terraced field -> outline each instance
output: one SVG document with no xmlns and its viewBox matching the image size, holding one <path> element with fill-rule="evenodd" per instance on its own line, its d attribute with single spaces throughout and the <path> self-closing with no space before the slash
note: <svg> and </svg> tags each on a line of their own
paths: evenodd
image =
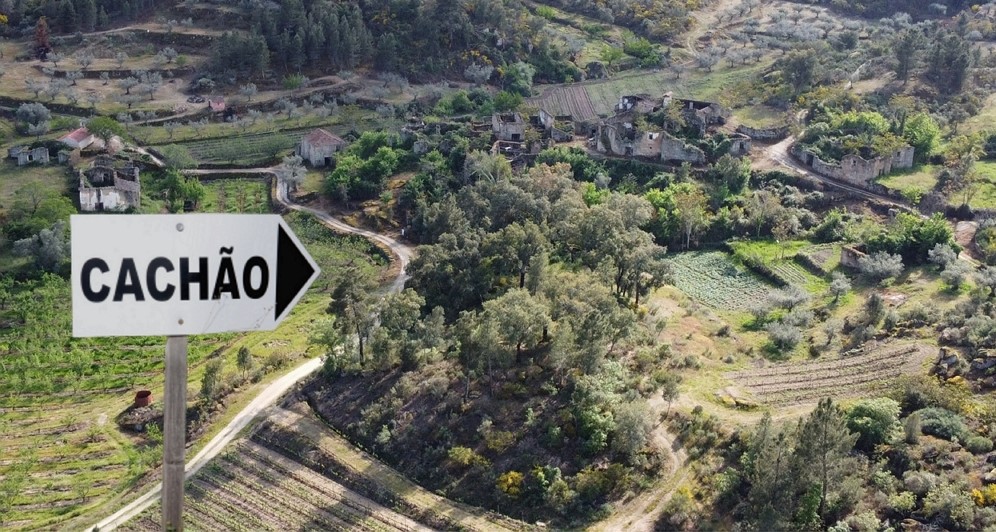
<svg viewBox="0 0 996 532">
<path fill-rule="evenodd" d="M 823 397 L 837 398 L 864 395 L 888 386 L 894 379 L 904 374 L 913 374 L 922 371 L 922 363 L 931 356 L 931 348 L 915 344 L 889 344 L 857 354 L 836 359 L 798 364 L 788 364 L 728 373 L 728 378 L 761 402 L 776 406 L 787 406 L 814 402 Z"/>
<path fill-rule="evenodd" d="M 276 409 L 248 440 L 241 440 L 223 455 L 215 459 L 186 484 L 185 523 L 192 530 L 429 530 L 435 529 L 493 531 L 526 530 L 528 526 L 512 519 L 449 500 L 425 490 L 355 446 L 321 423 L 303 402 L 286 409 Z M 123 529 L 140 531 L 159 530 L 160 507 L 154 505 Z"/>
<path fill-rule="evenodd" d="M 829 243 L 825 244 L 818 244 L 806 247 L 797 253 L 799 255 L 807 256 L 813 264 L 818 265 L 824 272 L 829 272 L 836 268 L 839 263 L 842 244 L 838 243 Z"/>
<path fill-rule="evenodd" d="M 284 530 L 307 529 L 336 530 L 396 530 L 409 531 L 430 529 L 342 486 L 288 458 L 251 441 L 242 441 L 187 483 L 185 506 L 186 524 L 192 529 L 231 530 Z M 159 507 L 155 507 L 127 526 L 126 530 L 160 530 Z"/>
<path fill-rule="evenodd" d="M 693 299 L 718 309 L 745 311 L 755 305 L 765 302 L 772 287 L 755 275 L 734 264 L 728 254 L 720 251 L 696 251 L 676 254 L 671 259 L 673 270 L 674 285 Z"/>
<path fill-rule="evenodd" d="M 555 115 L 571 115 L 577 120 L 591 120 L 598 117 L 588 93 L 585 87 L 581 85 L 572 85 L 570 86 L 559 86 L 547 91 L 543 96 L 531 99 L 530 103 L 548 111 Z"/>
</svg>

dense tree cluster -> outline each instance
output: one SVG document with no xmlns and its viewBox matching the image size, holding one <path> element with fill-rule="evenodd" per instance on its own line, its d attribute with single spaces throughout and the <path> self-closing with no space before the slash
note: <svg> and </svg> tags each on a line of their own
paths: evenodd
<svg viewBox="0 0 996 532">
<path fill-rule="evenodd" d="M 547 34 L 540 31 L 542 20 L 535 24 L 517 24 L 523 18 L 531 18 L 517 0 L 460 2 L 453 0 L 431 2 L 400 0 L 341 3 L 327 1 L 305 2 L 294 0 L 281 3 L 278 10 L 269 9 L 267 1 L 253 0 L 244 3 L 248 13 L 249 33 L 226 35 L 215 45 L 212 64 L 213 72 L 255 76 L 268 66 L 287 72 L 322 69 L 343 70 L 366 66 L 415 78 L 436 77 L 445 73 L 467 75 L 476 83 L 486 82 L 495 75 L 506 85 L 519 92 L 517 85 L 524 83 L 526 94 L 532 81 L 532 72 L 539 72 L 541 79 L 552 81 L 580 78 L 580 70 L 569 63 L 566 50 L 553 44 Z M 521 65 L 528 65 L 531 70 L 525 77 Z"/>
<path fill-rule="evenodd" d="M 652 424 L 644 398 L 655 390 L 676 385 L 673 375 L 662 369 L 641 376 L 623 356 L 622 346 L 647 352 L 647 361 L 662 355 L 635 332 L 643 326 L 630 306 L 669 278 L 665 252 L 643 228 L 653 215 L 650 203 L 634 195 L 609 193 L 600 204 L 587 205 L 567 164 L 538 165 L 517 176 L 502 158 L 479 152 L 467 153 L 461 176 L 452 176 L 441 154 L 431 151 L 422 158 L 411 236 L 424 243 L 408 270 L 410 277 L 405 291 L 378 303 L 369 295 L 370 283 L 348 273 L 334 288 L 330 308 L 337 318 L 319 328 L 314 340 L 328 351 L 325 372 L 329 378 L 348 380 L 358 368 L 404 372 L 402 379 L 425 379 L 433 390 L 405 392 L 400 386 L 368 408 L 351 430 L 383 451 L 400 457 L 411 474 L 435 482 L 452 482 L 478 504 L 512 504 L 534 518 L 553 515 L 567 522 L 582 518 L 608 498 L 617 496 L 659 459 L 647 442 Z M 445 435 L 436 423 L 398 422 L 406 416 L 425 416 L 429 410 L 410 410 L 396 402 L 410 393 L 430 393 L 423 399 L 436 401 L 453 394 L 467 402 L 470 389 L 483 389 L 485 396 L 476 404 L 484 417 L 475 430 L 466 431 L 459 417 L 449 418 Z M 515 397 L 527 419 L 525 427 L 493 407 L 492 398 Z M 431 196 L 425 193 L 434 178 L 445 181 Z M 543 386 L 550 401 L 540 400 L 534 389 Z M 445 182 L 451 180 L 467 183 L 455 191 Z M 608 472 L 594 465 L 599 460 L 610 460 Z M 423 448 L 412 461 L 412 445 Z"/>
<path fill-rule="evenodd" d="M 35 2 L 10 2 L 0 3 L 0 10 L 8 16 L 8 25 L 0 25 L 0 35 L 21 33 L 35 27 L 39 17 L 45 17 L 49 30 L 58 33 L 90 32 L 99 29 L 105 29 L 111 20 L 122 20 L 129 21 L 147 15 L 155 9 L 172 3 L 159 0 L 44 0 Z"/>
</svg>

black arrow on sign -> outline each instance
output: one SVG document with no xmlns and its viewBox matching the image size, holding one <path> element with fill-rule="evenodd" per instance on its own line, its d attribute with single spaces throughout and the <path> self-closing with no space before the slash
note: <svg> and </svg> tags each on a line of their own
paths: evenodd
<svg viewBox="0 0 996 532">
<path fill-rule="evenodd" d="M 316 270 L 302 251 L 287 233 L 283 226 L 278 226 L 277 264 L 276 277 L 276 294 L 275 319 L 279 318 L 287 307 L 294 301 L 300 291 L 306 286 Z"/>
</svg>

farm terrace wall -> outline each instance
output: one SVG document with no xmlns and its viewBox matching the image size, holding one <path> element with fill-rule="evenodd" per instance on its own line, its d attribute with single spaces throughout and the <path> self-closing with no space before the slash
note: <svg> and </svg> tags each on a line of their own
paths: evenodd
<svg viewBox="0 0 996 532">
<path fill-rule="evenodd" d="M 789 126 L 786 125 L 777 127 L 767 128 L 756 128 L 744 125 L 739 125 L 736 129 L 737 133 L 746 135 L 755 140 L 780 140 L 786 138 L 789 133 Z"/>
</svg>

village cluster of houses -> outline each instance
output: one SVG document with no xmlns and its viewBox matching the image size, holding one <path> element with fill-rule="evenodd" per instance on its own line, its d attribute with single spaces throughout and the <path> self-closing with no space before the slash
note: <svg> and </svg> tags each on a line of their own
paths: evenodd
<svg viewBox="0 0 996 532">
<path fill-rule="evenodd" d="M 607 156 L 631 157 L 660 162 L 702 164 L 708 162 L 705 153 L 698 147 L 660 127 L 649 125 L 646 116 L 677 104 L 686 126 L 696 129 L 702 138 L 727 122 L 731 113 L 719 103 L 677 98 L 668 93 L 660 97 L 645 95 L 628 95 L 620 98 L 611 117 L 593 120 L 576 120 L 570 115 L 560 116 L 541 109 L 526 118 L 519 112 L 494 113 L 491 120 L 492 153 L 503 155 L 515 164 L 527 162 L 544 148 L 557 143 L 574 141 L 577 136 L 586 139 L 588 148 Z M 77 169 L 80 209 L 86 211 L 121 210 L 138 207 L 141 202 L 139 168 L 130 161 L 119 161 L 102 154 L 85 169 Z M 816 173 L 860 186 L 873 186 L 873 180 L 896 169 L 909 168 L 913 163 L 913 148 L 907 146 L 890 155 L 867 160 L 857 155 L 846 155 L 840 163 L 827 162 L 797 144 L 791 153 Z M 348 146 L 348 142 L 327 130 L 318 128 L 303 136 L 294 151 L 311 167 L 334 167 L 336 155 Z M 726 136 L 730 141 L 729 153 L 743 157 L 750 152 L 753 140 L 776 140 L 788 135 L 788 127 L 758 129 L 741 126 Z M 82 150 L 104 147 L 83 125 L 58 139 L 65 148 L 58 152 L 58 162 L 76 164 Z M 19 165 L 50 163 L 50 153 L 47 147 L 14 146 L 7 155 Z M 213 113 L 226 113 L 225 100 L 220 97 L 211 97 L 205 102 Z M 414 134 L 425 127 L 424 123 L 407 125 L 402 133 Z M 480 123 L 475 129 L 475 134 L 488 134 L 488 125 Z"/>
<path fill-rule="evenodd" d="M 522 157 L 535 154 L 552 143 L 572 141 L 576 135 L 586 138 L 591 149 L 609 156 L 634 157 L 661 162 L 702 164 L 706 162 L 706 157 L 702 150 L 660 128 L 638 127 L 639 119 L 676 102 L 680 105 L 687 125 L 696 129 L 703 137 L 710 131 L 726 123 L 731 113 L 718 103 L 674 98 L 668 93 L 657 99 L 647 95 L 630 95 L 621 97 L 611 117 L 595 121 L 579 121 L 570 116 L 556 116 L 542 109 L 527 119 L 519 113 L 497 113 L 492 116 L 491 132 L 495 140 L 491 153 L 506 155 L 514 162 Z M 745 155 L 750 152 L 752 139 L 749 135 L 740 132 L 730 134 L 731 141 L 730 154 Z M 539 141 L 528 142 L 527 135 L 530 130 L 534 130 Z"/>
<path fill-rule="evenodd" d="M 75 168 L 80 209 L 85 212 L 126 210 L 139 207 L 141 203 L 141 193 L 138 166 L 130 161 L 120 161 L 108 155 L 99 155 L 85 168 Z M 58 163 L 74 163 L 79 160 L 81 151 L 93 147 L 103 147 L 102 143 L 86 127 L 82 126 L 57 139 L 65 147 L 58 152 Z M 42 146 L 31 148 L 27 146 L 16 146 L 8 149 L 8 156 L 20 166 L 31 164 L 49 164 L 51 156 L 48 147 Z"/>
</svg>

